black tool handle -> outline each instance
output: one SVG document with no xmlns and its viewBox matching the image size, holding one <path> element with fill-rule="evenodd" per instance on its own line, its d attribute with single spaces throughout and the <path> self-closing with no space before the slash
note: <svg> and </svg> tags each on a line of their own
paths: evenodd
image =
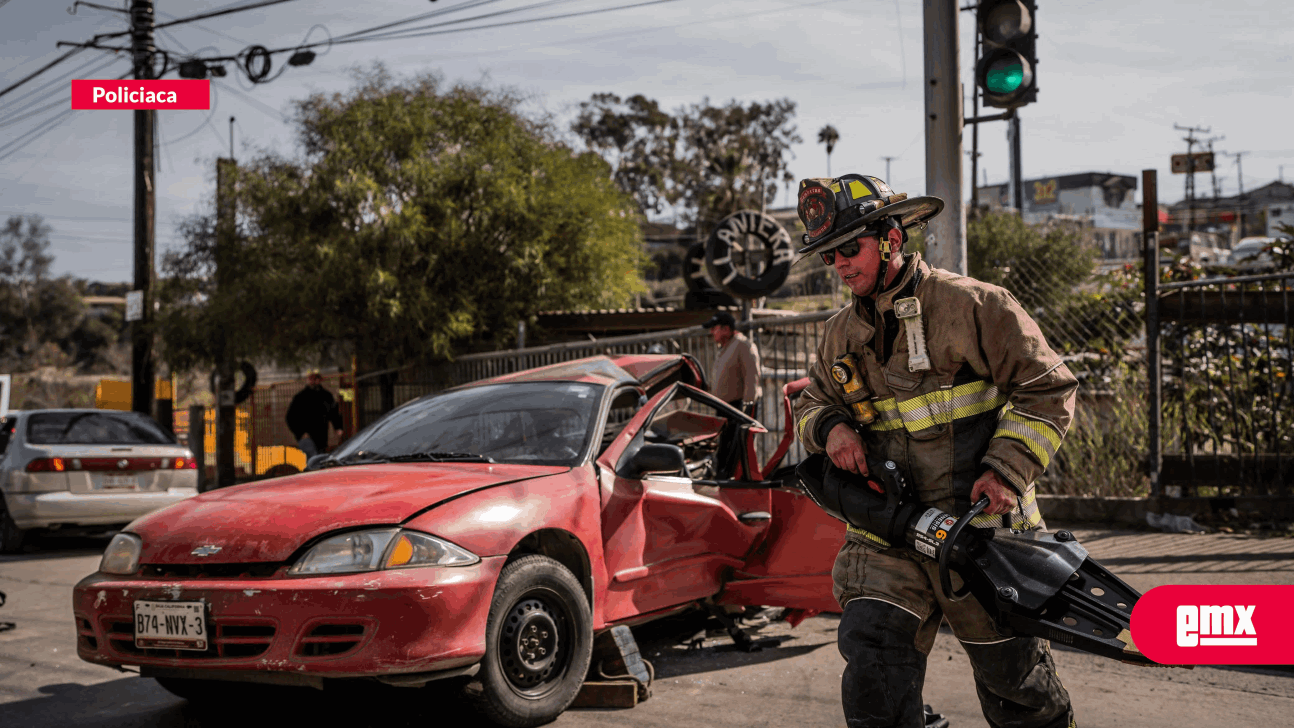
<svg viewBox="0 0 1294 728">
<path fill-rule="evenodd" d="M 944 547 L 940 551 L 938 560 L 940 585 L 944 593 L 950 601 L 959 601 L 970 595 L 971 590 L 968 584 L 961 591 L 957 592 L 952 589 L 949 568 L 949 563 L 958 537 L 965 526 L 991 503 L 988 497 L 983 497 L 963 516 L 956 523 L 949 531 Z"/>
</svg>

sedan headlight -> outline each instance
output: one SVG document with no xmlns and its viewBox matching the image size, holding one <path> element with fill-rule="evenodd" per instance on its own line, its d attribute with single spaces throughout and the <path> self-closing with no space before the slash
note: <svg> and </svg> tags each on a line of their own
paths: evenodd
<svg viewBox="0 0 1294 728">
<path fill-rule="evenodd" d="M 138 570 L 140 557 L 142 549 L 142 541 L 137 535 L 126 533 L 118 533 L 111 540 L 102 558 L 99 571 L 104 573 L 118 575 L 132 575 Z"/>
<path fill-rule="evenodd" d="M 479 557 L 451 543 L 420 532 L 397 529 L 373 529 L 340 534 L 323 540 L 306 552 L 287 573 L 294 575 L 306 575 L 373 571 L 386 568 L 402 568 L 416 566 L 455 566 L 476 563 Z"/>
</svg>

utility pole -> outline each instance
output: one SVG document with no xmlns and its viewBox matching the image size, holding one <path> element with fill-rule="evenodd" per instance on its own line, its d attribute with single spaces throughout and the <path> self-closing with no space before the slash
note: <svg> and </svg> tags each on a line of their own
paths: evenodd
<svg viewBox="0 0 1294 728">
<path fill-rule="evenodd" d="M 1188 208 L 1188 217 L 1185 232 L 1189 233 L 1194 230 L 1195 214 L 1195 190 L 1194 179 L 1195 167 L 1193 153 L 1193 146 L 1201 141 L 1194 136 L 1195 132 L 1209 133 L 1210 128 L 1196 127 L 1185 127 L 1174 124 L 1174 129 L 1187 132 L 1188 136 L 1183 139 L 1188 143 L 1187 160 L 1187 169 L 1185 183 L 1185 192 Z"/>
<path fill-rule="evenodd" d="M 884 156 L 880 157 L 886 162 L 886 168 L 885 181 L 892 186 L 893 183 L 890 175 L 891 173 L 891 168 L 890 164 L 892 160 L 897 159 L 897 157 L 889 156 Z"/>
<path fill-rule="evenodd" d="M 216 439 L 215 488 L 221 488 L 236 484 L 236 469 L 234 451 L 236 423 L 236 408 L 234 383 L 235 367 L 233 359 L 229 354 L 230 343 L 226 327 L 221 327 L 218 336 L 215 384 L 216 413 L 215 420 Z M 218 295 L 227 295 L 233 274 L 232 255 L 236 232 L 235 186 L 237 167 L 234 159 L 217 159 L 215 276 Z"/>
<path fill-rule="evenodd" d="M 977 120 L 972 126 L 971 173 L 970 177 L 971 185 L 971 211 L 978 217 L 978 187 L 976 183 L 979 156 L 978 145 L 979 136 L 978 131 L 979 124 Z M 976 119 L 979 115 L 979 86 L 976 82 L 972 87 L 972 119 Z M 977 22 L 975 36 L 975 52 L 973 58 L 977 64 L 981 51 L 981 36 Z"/>
<path fill-rule="evenodd" d="M 1017 113 L 1008 120 L 1007 132 L 1008 136 L 1010 161 L 1011 196 L 1012 204 L 1023 220 L 1023 193 L 1021 147 L 1021 136 L 1020 119 Z"/>
<path fill-rule="evenodd" d="M 926 193 L 941 198 L 945 203 L 944 213 L 929 222 L 926 240 L 927 252 L 931 265 L 964 275 L 968 272 L 965 230 L 965 211 L 962 195 L 962 141 L 963 115 L 959 66 L 958 5 L 956 0 L 923 0 L 926 137 Z"/>
<path fill-rule="evenodd" d="M 1219 184 L 1216 171 L 1217 167 L 1216 162 L 1210 167 L 1213 202 L 1216 209 L 1217 198 L 1220 196 Z M 1213 146 L 1213 142 L 1224 140 L 1225 136 L 1220 136 L 1212 137 L 1206 141 L 1210 155 L 1214 153 Z"/>
<path fill-rule="evenodd" d="M 1241 162 L 1241 157 L 1249 152 L 1240 152 L 1227 155 L 1236 157 L 1238 180 L 1238 194 L 1243 203 L 1244 190 L 1243 187 L 1243 176 Z"/>
<path fill-rule="evenodd" d="M 155 203 L 155 166 L 154 153 L 156 112 L 152 110 L 134 110 L 134 208 L 133 212 L 134 234 L 134 290 L 142 294 L 142 317 L 131 324 L 132 358 L 131 374 L 132 388 L 132 410 L 152 416 L 154 400 L 154 365 L 151 327 L 153 319 L 152 287 L 154 278 Z M 134 79 L 149 79 L 153 76 L 154 32 L 154 9 L 152 0 L 133 0 L 130 8 L 133 70 Z"/>
<path fill-rule="evenodd" d="M 235 160 L 234 149 L 234 129 L 235 117 L 231 115 L 229 119 L 230 131 L 229 130 L 230 142 L 230 161 Z"/>
</svg>

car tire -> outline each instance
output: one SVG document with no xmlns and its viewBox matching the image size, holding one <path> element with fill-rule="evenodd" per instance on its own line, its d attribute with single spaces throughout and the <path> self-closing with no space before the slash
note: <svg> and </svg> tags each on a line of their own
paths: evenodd
<svg viewBox="0 0 1294 728">
<path fill-rule="evenodd" d="M 27 532 L 17 526 L 4 503 L 3 496 L 0 494 L 0 553 L 16 553 L 21 549 Z"/>
<path fill-rule="evenodd" d="M 496 724 L 510 728 L 527 728 L 552 722 L 573 702 L 589 669 L 593 643 L 591 611 L 587 597 L 576 577 L 558 561 L 542 555 L 525 555 L 506 565 L 499 577 L 489 611 L 486 630 L 486 651 L 479 674 L 479 689 L 469 689 L 467 693 L 481 713 Z"/>
</svg>

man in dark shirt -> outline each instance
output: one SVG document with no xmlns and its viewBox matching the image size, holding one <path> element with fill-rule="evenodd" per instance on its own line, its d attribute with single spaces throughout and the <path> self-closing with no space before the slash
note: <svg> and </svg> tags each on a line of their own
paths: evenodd
<svg viewBox="0 0 1294 728">
<path fill-rule="evenodd" d="M 289 407 L 286 417 L 286 422 L 293 435 L 298 440 L 298 446 L 305 454 L 307 458 L 326 451 L 328 442 L 328 426 L 330 422 L 337 431 L 342 430 L 342 421 L 339 409 L 332 394 L 322 386 L 322 377 L 318 370 L 313 370 L 307 374 L 307 386 L 295 395 Z"/>
</svg>

